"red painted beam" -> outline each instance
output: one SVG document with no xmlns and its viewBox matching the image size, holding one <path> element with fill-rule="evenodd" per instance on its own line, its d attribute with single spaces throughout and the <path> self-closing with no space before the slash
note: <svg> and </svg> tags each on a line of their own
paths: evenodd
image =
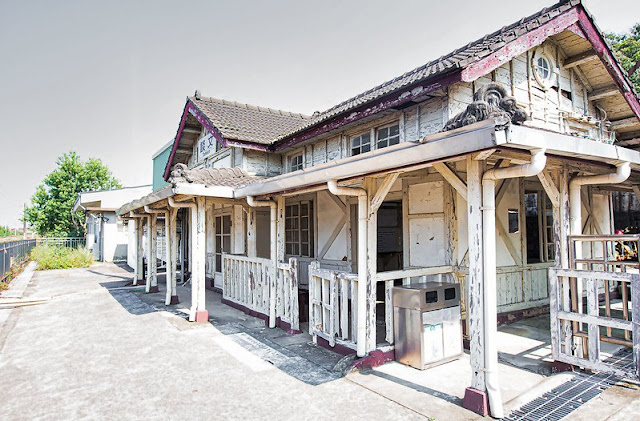
<svg viewBox="0 0 640 421">
<path fill-rule="evenodd" d="M 466 82 L 471 82 L 487 74 L 516 57 L 524 53 L 532 48 L 542 44 L 549 37 L 561 33 L 579 20 L 578 8 L 573 8 L 562 14 L 557 16 L 535 29 L 517 38 L 493 53 L 480 60 L 466 67 L 462 72 L 462 80 Z"/>
<path fill-rule="evenodd" d="M 350 110 L 329 120 L 323 124 L 310 128 L 303 132 L 288 139 L 281 141 L 274 145 L 273 150 L 278 151 L 291 147 L 299 143 L 343 126 L 360 120 L 386 110 L 391 109 L 423 96 L 461 81 L 460 72 L 456 71 L 453 73 L 439 76 L 405 88 L 384 97 L 370 104 L 366 104 L 361 107 L 354 110 Z"/>
<path fill-rule="evenodd" d="M 613 53 L 609 48 L 600 32 L 595 26 L 590 18 L 584 10 L 579 10 L 579 25 L 585 35 L 586 39 L 593 45 L 594 49 L 611 76 L 621 90 L 626 101 L 637 118 L 640 119 L 640 104 L 629 83 L 623 74 L 624 70 L 621 69 L 614 57 Z"/>
</svg>

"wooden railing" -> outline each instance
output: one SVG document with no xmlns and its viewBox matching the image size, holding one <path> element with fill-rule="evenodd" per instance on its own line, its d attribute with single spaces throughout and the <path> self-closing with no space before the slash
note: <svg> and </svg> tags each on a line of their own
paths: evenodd
<svg viewBox="0 0 640 421">
<path fill-rule="evenodd" d="M 569 237 L 570 255 L 570 268 L 594 271 L 624 273 L 628 272 L 637 273 L 640 268 L 640 263 L 638 251 L 640 244 L 640 235 L 575 235 Z M 622 308 L 622 320 L 630 321 L 629 303 L 631 298 L 630 292 L 631 288 L 628 278 L 623 277 L 616 280 L 605 279 L 599 290 L 604 293 L 605 315 L 610 318 L 612 314 L 612 301 L 616 301 L 612 293 L 618 290 Z M 576 278 L 571 281 L 576 294 L 572 294 L 572 307 L 582 313 L 582 304 L 584 293 L 582 278 Z M 612 328 L 608 325 L 603 341 L 630 346 L 631 342 L 631 333 L 628 329 L 624 331 L 624 338 L 617 338 L 612 333 Z M 574 327 L 580 330 L 584 327 L 581 323 L 574 323 Z"/>
<path fill-rule="evenodd" d="M 298 284 L 298 267 L 296 258 L 290 258 L 288 263 L 278 263 L 278 269 L 276 287 L 276 316 L 285 322 L 290 324 L 292 330 L 299 331 L 299 307 Z"/>
<path fill-rule="evenodd" d="M 357 293 L 358 284 L 357 274 L 320 269 L 318 262 L 312 262 L 309 266 L 309 331 L 315 343 L 318 336 L 328 341 L 331 347 L 335 346 L 336 342 L 349 348 L 356 349 L 357 341 Z"/>
<path fill-rule="evenodd" d="M 280 320 L 289 324 L 292 330 L 299 330 L 299 313 L 297 260 L 292 258 L 286 263 L 279 263 L 275 272 L 272 263 L 269 259 L 236 255 L 224 254 L 222 271 L 223 277 L 223 298 L 257 312 L 269 316 L 273 315 Z"/>
<path fill-rule="evenodd" d="M 244 256 L 224 254 L 222 271 L 223 277 L 223 298 L 230 301 L 265 315 L 270 315 L 270 282 L 273 275 L 273 265 L 269 259 L 259 258 L 251 258 Z"/>
<path fill-rule="evenodd" d="M 598 371 L 602 371 L 636 379 L 640 379 L 640 325 L 637 321 L 640 317 L 640 274 L 549 268 L 552 351 L 555 360 Z M 606 313 L 602 315 L 599 292 L 605 282 L 620 282 L 631 287 L 632 305 L 632 321 L 614 317 Z M 611 341 L 610 336 L 601 337 L 602 333 L 605 329 L 619 338 L 631 338 L 630 344 L 625 344 L 631 348 L 631 361 L 625 364 L 618 362 L 609 363 L 601 352 L 601 343 Z M 586 312 L 582 312 L 582 304 L 577 309 L 573 298 L 577 295 L 575 279 L 580 279 L 586 283 Z M 586 331 L 582 327 L 586 327 Z"/>
<path fill-rule="evenodd" d="M 355 349 L 357 345 L 357 309 L 359 304 L 357 299 L 358 279 L 357 274 L 321 269 L 318 262 L 312 262 L 309 268 L 309 292 L 310 296 L 309 319 L 309 332 L 316 341 L 319 336 L 329 342 L 331 347 L 337 343 Z M 455 266 L 440 266 L 438 267 L 412 268 L 404 270 L 382 272 L 375 275 L 375 282 L 385 282 L 385 340 L 390 344 L 394 344 L 394 333 L 392 295 L 392 290 L 395 280 L 402 279 L 405 285 L 411 283 L 412 279 L 418 278 L 422 282 L 429 280 L 444 281 L 457 281 Z M 375 335 L 375 327 L 370 332 Z M 370 307 L 375 309 L 375 304 Z"/>
</svg>

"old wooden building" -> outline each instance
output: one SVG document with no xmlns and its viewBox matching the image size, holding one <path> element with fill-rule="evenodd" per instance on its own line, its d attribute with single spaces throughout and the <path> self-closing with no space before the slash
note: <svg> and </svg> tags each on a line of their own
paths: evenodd
<svg viewBox="0 0 640 421">
<path fill-rule="evenodd" d="M 503 409 L 497 385 L 496 324 L 551 310 L 554 359 L 589 368 L 603 368 L 598 345 L 606 339 L 638 347 L 638 332 L 633 336 L 628 307 L 622 320 L 600 314 L 598 298 L 604 293 L 608 300 L 614 284 L 631 285 L 636 298 L 634 265 L 616 260 L 611 190 L 631 191 L 640 180 L 640 153 L 630 147 L 640 135 L 640 103 L 627 77 L 588 12 L 579 1 L 565 1 L 497 31 L 325 111 L 309 116 L 196 95 L 188 97 L 163 175 L 168 185 L 119 209 L 119 216 L 137 221 L 139 233 L 145 223 L 154 228 L 160 214 L 167 223 L 167 305 L 175 301 L 175 262 L 180 254 L 192 280 L 191 320 L 198 321 L 209 318 L 204 298 L 207 286 L 221 290 L 223 302 L 268 317 L 270 325 L 298 331 L 308 319 L 308 332 L 327 346 L 353 349 L 361 358 L 375 350 L 393 351 L 394 339 L 391 287 L 424 279 L 462 283 L 464 329 L 469 342 L 473 374 L 464 405 L 500 418 Z M 146 283 L 149 293 L 157 290 L 155 259 L 150 259 Z M 178 253 L 175 231 L 182 224 L 184 252 Z M 135 278 L 141 282 L 141 252 Z M 601 335 L 598 326 L 606 326 L 609 334 Z M 148 252 L 154 253 L 153 234 Z"/>
</svg>

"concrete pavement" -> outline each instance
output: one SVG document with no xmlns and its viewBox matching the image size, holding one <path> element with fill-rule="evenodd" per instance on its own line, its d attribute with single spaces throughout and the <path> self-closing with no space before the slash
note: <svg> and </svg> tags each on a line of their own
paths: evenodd
<svg viewBox="0 0 640 421">
<path fill-rule="evenodd" d="M 207 303 L 211 312 L 210 323 L 195 324 L 185 320 L 190 297 L 188 288 L 178 287 L 181 305 L 164 307 L 164 293 L 144 294 L 142 288 L 124 288 L 132 274 L 112 264 L 95 264 L 91 268 L 40 272 L 24 274 L 2 295 L 45 300 L 32 306 L 0 310 L 0 420 L 65 419 L 276 419 L 402 419 L 475 420 L 481 418 L 461 407 L 461 398 L 470 377 L 468 354 L 456 361 L 423 372 L 393 362 L 369 371 L 344 374 L 345 360 L 340 356 L 312 344 L 308 335 L 287 335 L 280 329 L 267 329 L 263 322 L 220 303 L 219 294 L 207 290 Z M 549 360 L 546 321 L 532 320 L 502 328 L 500 378 L 506 410 L 515 409 L 571 379 L 572 373 L 545 377 L 546 370 L 535 368 L 537 362 Z M 575 410 L 568 419 L 632 419 L 639 407 L 640 393 L 635 384 L 622 384 L 607 389 Z"/>
<path fill-rule="evenodd" d="M 133 314 L 123 307 L 103 285 L 120 282 L 129 274 L 112 265 L 97 264 L 88 269 L 38 272 L 26 292 L 29 297 L 53 297 L 45 304 L 13 309 L 0 334 L 0 377 L 3 381 L 0 396 L 0 420 L 65 419 L 112 419 L 117 420 L 196 419 L 425 419 L 422 415 L 343 378 L 317 385 L 310 385 L 287 374 L 273 365 L 256 360 L 243 360 L 238 348 L 211 324 L 191 324 L 169 313 L 159 312 Z"/>
</svg>

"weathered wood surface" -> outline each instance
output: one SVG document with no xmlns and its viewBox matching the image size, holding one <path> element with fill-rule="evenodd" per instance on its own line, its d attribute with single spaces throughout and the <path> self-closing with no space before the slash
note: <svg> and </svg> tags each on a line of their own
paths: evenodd
<svg viewBox="0 0 640 421">
<path fill-rule="evenodd" d="M 552 347 L 554 359 L 585 368 L 632 378 L 638 379 L 640 374 L 639 370 L 640 356 L 638 352 L 640 348 L 640 336 L 637 322 L 609 317 L 600 315 L 599 294 L 599 283 L 607 281 L 622 281 L 630 283 L 635 296 L 633 304 L 634 313 L 632 317 L 640 317 L 640 312 L 635 305 L 640 305 L 637 292 L 640 291 L 640 274 L 592 271 L 582 270 L 550 268 L 549 273 L 549 279 L 552 297 L 550 311 L 552 320 L 557 319 L 560 323 L 552 324 Z M 602 360 L 600 349 L 601 342 L 607 338 L 600 338 L 600 327 L 619 329 L 633 332 L 633 350 L 634 366 L 629 369 L 621 369 Z M 578 278 L 586 281 L 587 303 L 587 314 L 580 313 L 570 301 L 570 289 L 577 285 L 568 280 Z M 572 329 L 577 329 L 579 324 L 588 325 L 588 333 L 585 347 L 573 347 L 572 331 L 568 331 L 561 326 L 571 326 L 571 322 L 575 323 Z"/>
<path fill-rule="evenodd" d="M 470 351 L 470 356 L 472 371 L 471 387 L 481 391 L 485 390 L 484 359 L 483 292 L 482 213 L 482 188 L 481 183 L 483 172 L 484 162 L 474 160 L 470 155 L 467 159 L 467 184 L 468 192 L 467 199 L 468 219 L 469 273 L 466 279 L 467 312 L 469 321 Z"/>
<path fill-rule="evenodd" d="M 222 271 L 223 275 L 223 298 L 265 315 L 269 315 L 270 301 L 270 282 L 272 274 L 272 264 L 271 259 L 224 254 Z"/>
<path fill-rule="evenodd" d="M 358 279 L 357 274 L 352 274 L 328 270 L 319 268 L 319 262 L 312 262 L 309 266 L 309 333 L 316 341 L 318 336 L 324 338 L 332 347 L 337 343 L 353 349 L 357 349 L 357 297 Z M 348 310 L 351 303 L 351 311 Z"/>
</svg>

